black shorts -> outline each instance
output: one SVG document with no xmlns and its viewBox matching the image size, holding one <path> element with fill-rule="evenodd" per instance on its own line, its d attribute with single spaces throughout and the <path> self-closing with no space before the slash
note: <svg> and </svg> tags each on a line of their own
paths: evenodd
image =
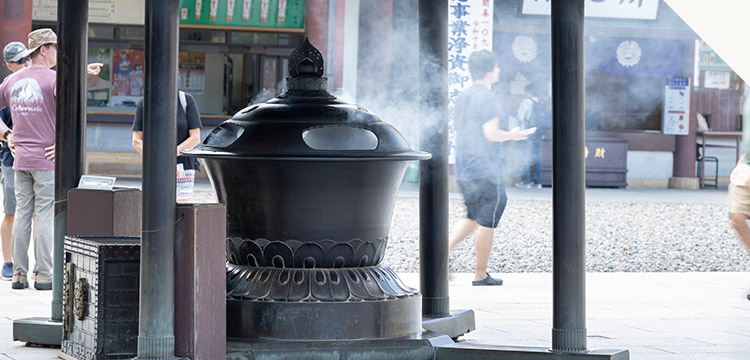
<svg viewBox="0 0 750 360">
<path fill-rule="evenodd" d="M 467 210 L 467 218 L 474 220 L 481 226 L 491 228 L 496 228 L 504 211 L 507 201 L 507 197 L 502 177 L 494 177 L 490 178 L 485 178 L 466 180 L 458 180 Z"/>
</svg>

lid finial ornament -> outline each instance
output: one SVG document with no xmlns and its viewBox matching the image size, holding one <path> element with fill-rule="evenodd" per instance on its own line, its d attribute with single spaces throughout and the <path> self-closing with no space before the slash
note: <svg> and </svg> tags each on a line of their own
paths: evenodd
<svg viewBox="0 0 750 360">
<path fill-rule="evenodd" d="M 320 52 L 310 43 L 308 38 L 306 37 L 303 43 L 298 46 L 290 55 L 289 68 L 289 73 L 290 77 L 322 77 L 324 70 L 324 61 Z"/>
<path fill-rule="evenodd" d="M 323 77 L 324 69 L 324 61 L 320 52 L 310 43 L 307 37 L 290 55 L 288 68 L 289 74 L 287 78 L 287 87 L 288 91 L 279 96 L 284 97 L 298 95 L 332 97 L 327 91 L 327 78 Z"/>
</svg>

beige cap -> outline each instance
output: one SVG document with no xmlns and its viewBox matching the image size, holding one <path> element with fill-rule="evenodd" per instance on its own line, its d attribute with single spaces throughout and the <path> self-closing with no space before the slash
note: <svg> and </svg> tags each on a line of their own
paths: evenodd
<svg viewBox="0 0 750 360">
<path fill-rule="evenodd" d="M 40 47 L 44 45 L 57 43 L 57 36 L 51 29 L 47 28 L 43 28 L 32 31 L 28 36 L 28 50 L 24 53 L 23 57 L 29 56 Z"/>
</svg>

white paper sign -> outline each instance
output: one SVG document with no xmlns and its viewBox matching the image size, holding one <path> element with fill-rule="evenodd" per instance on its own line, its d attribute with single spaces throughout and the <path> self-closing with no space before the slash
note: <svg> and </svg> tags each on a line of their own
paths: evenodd
<svg viewBox="0 0 750 360">
<path fill-rule="evenodd" d="M 705 71 L 705 81 L 704 88 L 723 89 L 729 89 L 730 85 L 730 81 L 731 75 L 729 71 Z"/>
<path fill-rule="evenodd" d="M 103 190 L 112 190 L 114 186 L 116 179 L 115 177 L 82 175 L 79 181 L 78 188 L 80 189 Z"/>
<path fill-rule="evenodd" d="M 664 101 L 664 108 L 662 122 L 663 134 L 680 135 L 687 135 L 689 131 L 690 84 L 690 78 L 667 78 L 665 86 Z"/>
<path fill-rule="evenodd" d="M 114 23 L 116 13 L 115 0 L 89 0 L 88 4 L 89 8 L 89 21 L 93 23 Z M 36 20 L 57 21 L 57 14 L 58 0 L 34 0 L 32 8 L 32 19 Z"/>
<path fill-rule="evenodd" d="M 622 19 L 645 19 L 652 20 L 656 19 L 659 4 L 659 0 L 585 0 L 584 16 L 588 17 L 619 18 Z M 523 0 L 521 13 L 527 15 L 551 15 L 551 10 L 550 0 Z"/>
</svg>

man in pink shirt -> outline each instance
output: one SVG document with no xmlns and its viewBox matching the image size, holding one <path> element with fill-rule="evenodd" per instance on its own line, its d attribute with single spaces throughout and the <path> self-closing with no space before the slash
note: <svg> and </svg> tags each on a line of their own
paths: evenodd
<svg viewBox="0 0 750 360">
<path fill-rule="evenodd" d="M 7 77 L 0 85 L 0 107 L 9 106 L 14 120 L 14 130 L 5 136 L 13 146 L 15 153 L 15 188 L 17 204 L 14 222 L 13 243 L 14 273 L 11 284 L 14 289 L 22 289 L 27 287 L 28 258 L 27 253 L 30 239 L 32 214 L 36 213 L 35 242 L 35 255 L 37 267 L 34 287 L 39 290 L 50 290 L 52 286 L 52 255 L 54 180 L 56 88 L 56 72 L 50 69 L 56 65 L 56 48 L 57 36 L 49 29 L 39 29 L 29 34 L 27 55 L 31 56 L 31 65 Z"/>
<path fill-rule="evenodd" d="M 56 88 L 56 72 L 50 69 L 56 65 L 57 44 L 57 36 L 51 29 L 46 28 L 33 31 L 28 36 L 28 51 L 22 56 L 31 56 L 31 66 L 7 76 L 0 86 L 0 108 L 10 106 L 14 127 L 11 132 L 4 124 L 0 124 L 0 129 L 14 152 L 15 188 L 17 205 L 13 228 L 13 256 L 14 262 L 12 288 L 21 289 L 28 287 L 27 275 L 28 269 L 28 248 L 30 240 L 32 215 L 36 214 L 34 234 L 36 266 L 35 282 L 34 287 L 38 290 L 52 290 L 53 205 L 54 195 Z M 98 74 L 101 64 L 90 64 L 89 73 Z"/>
</svg>

